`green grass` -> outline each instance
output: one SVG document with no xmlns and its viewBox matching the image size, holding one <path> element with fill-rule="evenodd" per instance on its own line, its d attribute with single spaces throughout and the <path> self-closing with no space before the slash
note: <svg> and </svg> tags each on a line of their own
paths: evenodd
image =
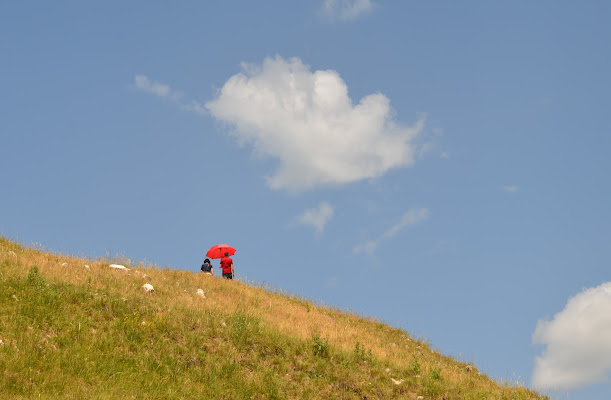
<svg viewBox="0 0 611 400">
<path fill-rule="evenodd" d="M 501 385 L 453 360 L 431 351 L 425 343 L 411 339 L 407 333 L 380 323 L 254 286 L 186 272 L 131 266 L 129 272 L 111 271 L 106 260 L 86 260 L 28 249 L 0 237 L 0 391 L 3 399 L 396 399 L 423 397 L 427 399 L 495 399 L 516 400 L 545 398 L 519 386 Z M 145 278 L 155 286 L 154 294 L 144 294 L 139 289 Z M 206 290 L 206 300 L 193 295 L 199 286 Z"/>
</svg>

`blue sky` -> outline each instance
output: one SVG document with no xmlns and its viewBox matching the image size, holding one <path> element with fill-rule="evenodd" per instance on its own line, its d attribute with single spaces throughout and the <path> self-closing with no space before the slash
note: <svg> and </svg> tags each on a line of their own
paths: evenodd
<svg viewBox="0 0 611 400">
<path fill-rule="evenodd" d="M 608 399 L 611 394 L 611 290 L 608 270 L 611 265 L 610 159 L 611 5 L 608 1 L 439 2 L 315 0 L 300 2 L 270 1 L 148 2 L 3 2 L 0 6 L 0 235 L 58 252 L 95 257 L 115 254 L 165 267 L 198 271 L 207 248 L 218 243 L 234 244 L 237 277 L 378 319 L 428 340 L 437 351 L 474 364 L 494 379 L 523 383 L 561 398 Z"/>
</svg>

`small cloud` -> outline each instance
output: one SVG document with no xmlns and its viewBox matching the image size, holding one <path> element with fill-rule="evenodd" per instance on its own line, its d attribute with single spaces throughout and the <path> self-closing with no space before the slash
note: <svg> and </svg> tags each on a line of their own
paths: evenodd
<svg viewBox="0 0 611 400">
<path fill-rule="evenodd" d="M 535 387 L 542 389 L 570 390 L 601 382 L 608 381 L 611 370 L 611 282 L 607 282 L 597 287 L 587 289 L 569 299 L 564 309 L 553 317 L 551 321 L 539 320 L 532 336 L 533 344 L 542 344 L 546 346 L 542 355 L 535 358 L 535 364 L 532 380 Z"/>
<path fill-rule="evenodd" d="M 422 158 L 433 149 L 434 149 L 435 145 L 431 142 L 424 142 L 418 149 L 417 154 L 418 158 Z"/>
<path fill-rule="evenodd" d="M 332 21 L 337 20 L 345 21 L 354 20 L 361 16 L 370 12 L 376 5 L 375 3 L 369 0 L 325 0 L 321 7 L 321 13 Z"/>
<path fill-rule="evenodd" d="M 378 241 L 370 241 L 365 243 L 358 245 L 353 249 L 353 253 L 356 254 L 360 253 L 364 253 L 368 255 L 373 255 L 378 245 Z"/>
<path fill-rule="evenodd" d="M 197 114 L 204 115 L 208 114 L 208 110 L 205 107 L 205 106 L 198 102 L 194 100 L 190 102 L 190 104 L 183 106 L 183 108 L 189 111 L 191 111 Z"/>
<path fill-rule="evenodd" d="M 420 209 L 414 209 L 407 212 L 401 217 L 399 221 L 385 232 L 381 237 L 376 240 L 373 240 L 357 246 L 353 249 L 353 254 L 364 253 L 370 255 L 372 255 L 378 247 L 379 243 L 393 237 L 407 227 L 421 223 L 429 217 L 429 210 L 425 207 Z"/>
<path fill-rule="evenodd" d="M 311 226 L 315 228 L 317 234 L 322 234 L 327 223 L 332 217 L 334 213 L 333 207 L 326 202 L 321 202 L 317 208 L 310 209 L 305 211 L 304 213 L 297 217 L 297 222 L 302 225 L 307 226 Z"/>
<path fill-rule="evenodd" d="M 181 109 L 201 115 L 207 115 L 208 111 L 204 105 L 197 101 L 186 98 L 182 92 L 174 90 L 168 85 L 163 83 L 150 80 L 146 75 L 135 75 L 133 84 L 130 86 L 146 93 L 154 95 L 158 97 L 168 99 L 176 103 Z"/>
<path fill-rule="evenodd" d="M 500 187 L 502 188 L 500 189 L 509 193 L 514 193 L 518 191 L 518 187 L 516 186 L 508 185 Z"/>
<path fill-rule="evenodd" d="M 423 221 L 427 218 L 429 214 L 429 210 L 426 208 L 415 210 L 411 210 L 406 213 L 401 217 L 400 221 L 388 230 L 383 236 L 383 238 L 389 238 L 394 236 L 400 231 L 409 226 L 418 224 Z"/>
<path fill-rule="evenodd" d="M 161 97 L 164 97 L 169 95 L 171 91 L 170 86 L 165 84 L 162 84 L 158 82 L 151 82 L 147 76 L 143 75 L 136 75 L 134 79 L 134 83 L 135 87 L 146 92 L 154 94 Z"/>
<path fill-rule="evenodd" d="M 145 92 L 161 97 L 166 98 L 170 98 L 174 100 L 178 100 L 182 95 L 178 92 L 173 91 L 169 85 L 158 82 L 152 81 L 145 75 L 135 75 L 133 86 L 138 89 Z"/>
</svg>

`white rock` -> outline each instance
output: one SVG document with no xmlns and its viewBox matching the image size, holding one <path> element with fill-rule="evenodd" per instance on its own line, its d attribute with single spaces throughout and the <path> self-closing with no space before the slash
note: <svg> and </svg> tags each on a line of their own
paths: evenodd
<svg viewBox="0 0 611 400">
<path fill-rule="evenodd" d="M 86 269 L 90 269 L 90 266 L 88 265 L 84 265 L 85 270 Z"/>
<path fill-rule="evenodd" d="M 396 380 L 393 378 L 391 378 L 391 380 L 395 385 L 399 385 L 403 383 L 404 381 L 403 379 L 397 380 Z"/>
<path fill-rule="evenodd" d="M 142 290 L 147 293 L 152 292 L 154 291 L 154 287 L 150 284 L 149 283 L 145 283 L 142 287 Z"/>
<path fill-rule="evenodd" d="M 203 297 L 201 298 L 206 298 L 204 293 L 203 289 L 199 288 L 201 289 L 197 289 L 196 294 L 197 295 Z"/>
<path fill-rule="evenodd" d="M 127 268 L 125 266 L 117 264 L 110 264 L 109 267 L 115 269 L 127 270 Z"/>
<path fill-rule="evenodd" d="M 65 262 L 60 265 L 63 267 L 67 267 L 68 265 L 69 264 Z"/>
</svg>

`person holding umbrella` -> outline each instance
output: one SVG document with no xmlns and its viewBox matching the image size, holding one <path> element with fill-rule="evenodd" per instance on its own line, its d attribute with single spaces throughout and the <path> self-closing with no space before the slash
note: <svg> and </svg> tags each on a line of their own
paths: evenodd
<svg viewBox="0 0 611 400">
<path fill-rule="evenodd" d="M 222 274 L 223 278 L 229 279 L 233 279 L 234 275 L 234 267 L 233 260 L 229 256 L 235 254 L 236 250 L 235 248 L 226 244 L 220 244 L 211 247 L 205 255 L 213 259 L 221 258 L 220 265 L 221 270 L 222 268 Z"/>
<path fill-rule="evenodd" d="M 233 260 L 229 257 L 229 253 L 225 252 L 223 257 L 221 258 L 220 263 L 220 267 L 222 270 L 222 274 L 223 278 L 229 279 L 233 279 L 234 273 L 234 269 Z"/>
</svg>

